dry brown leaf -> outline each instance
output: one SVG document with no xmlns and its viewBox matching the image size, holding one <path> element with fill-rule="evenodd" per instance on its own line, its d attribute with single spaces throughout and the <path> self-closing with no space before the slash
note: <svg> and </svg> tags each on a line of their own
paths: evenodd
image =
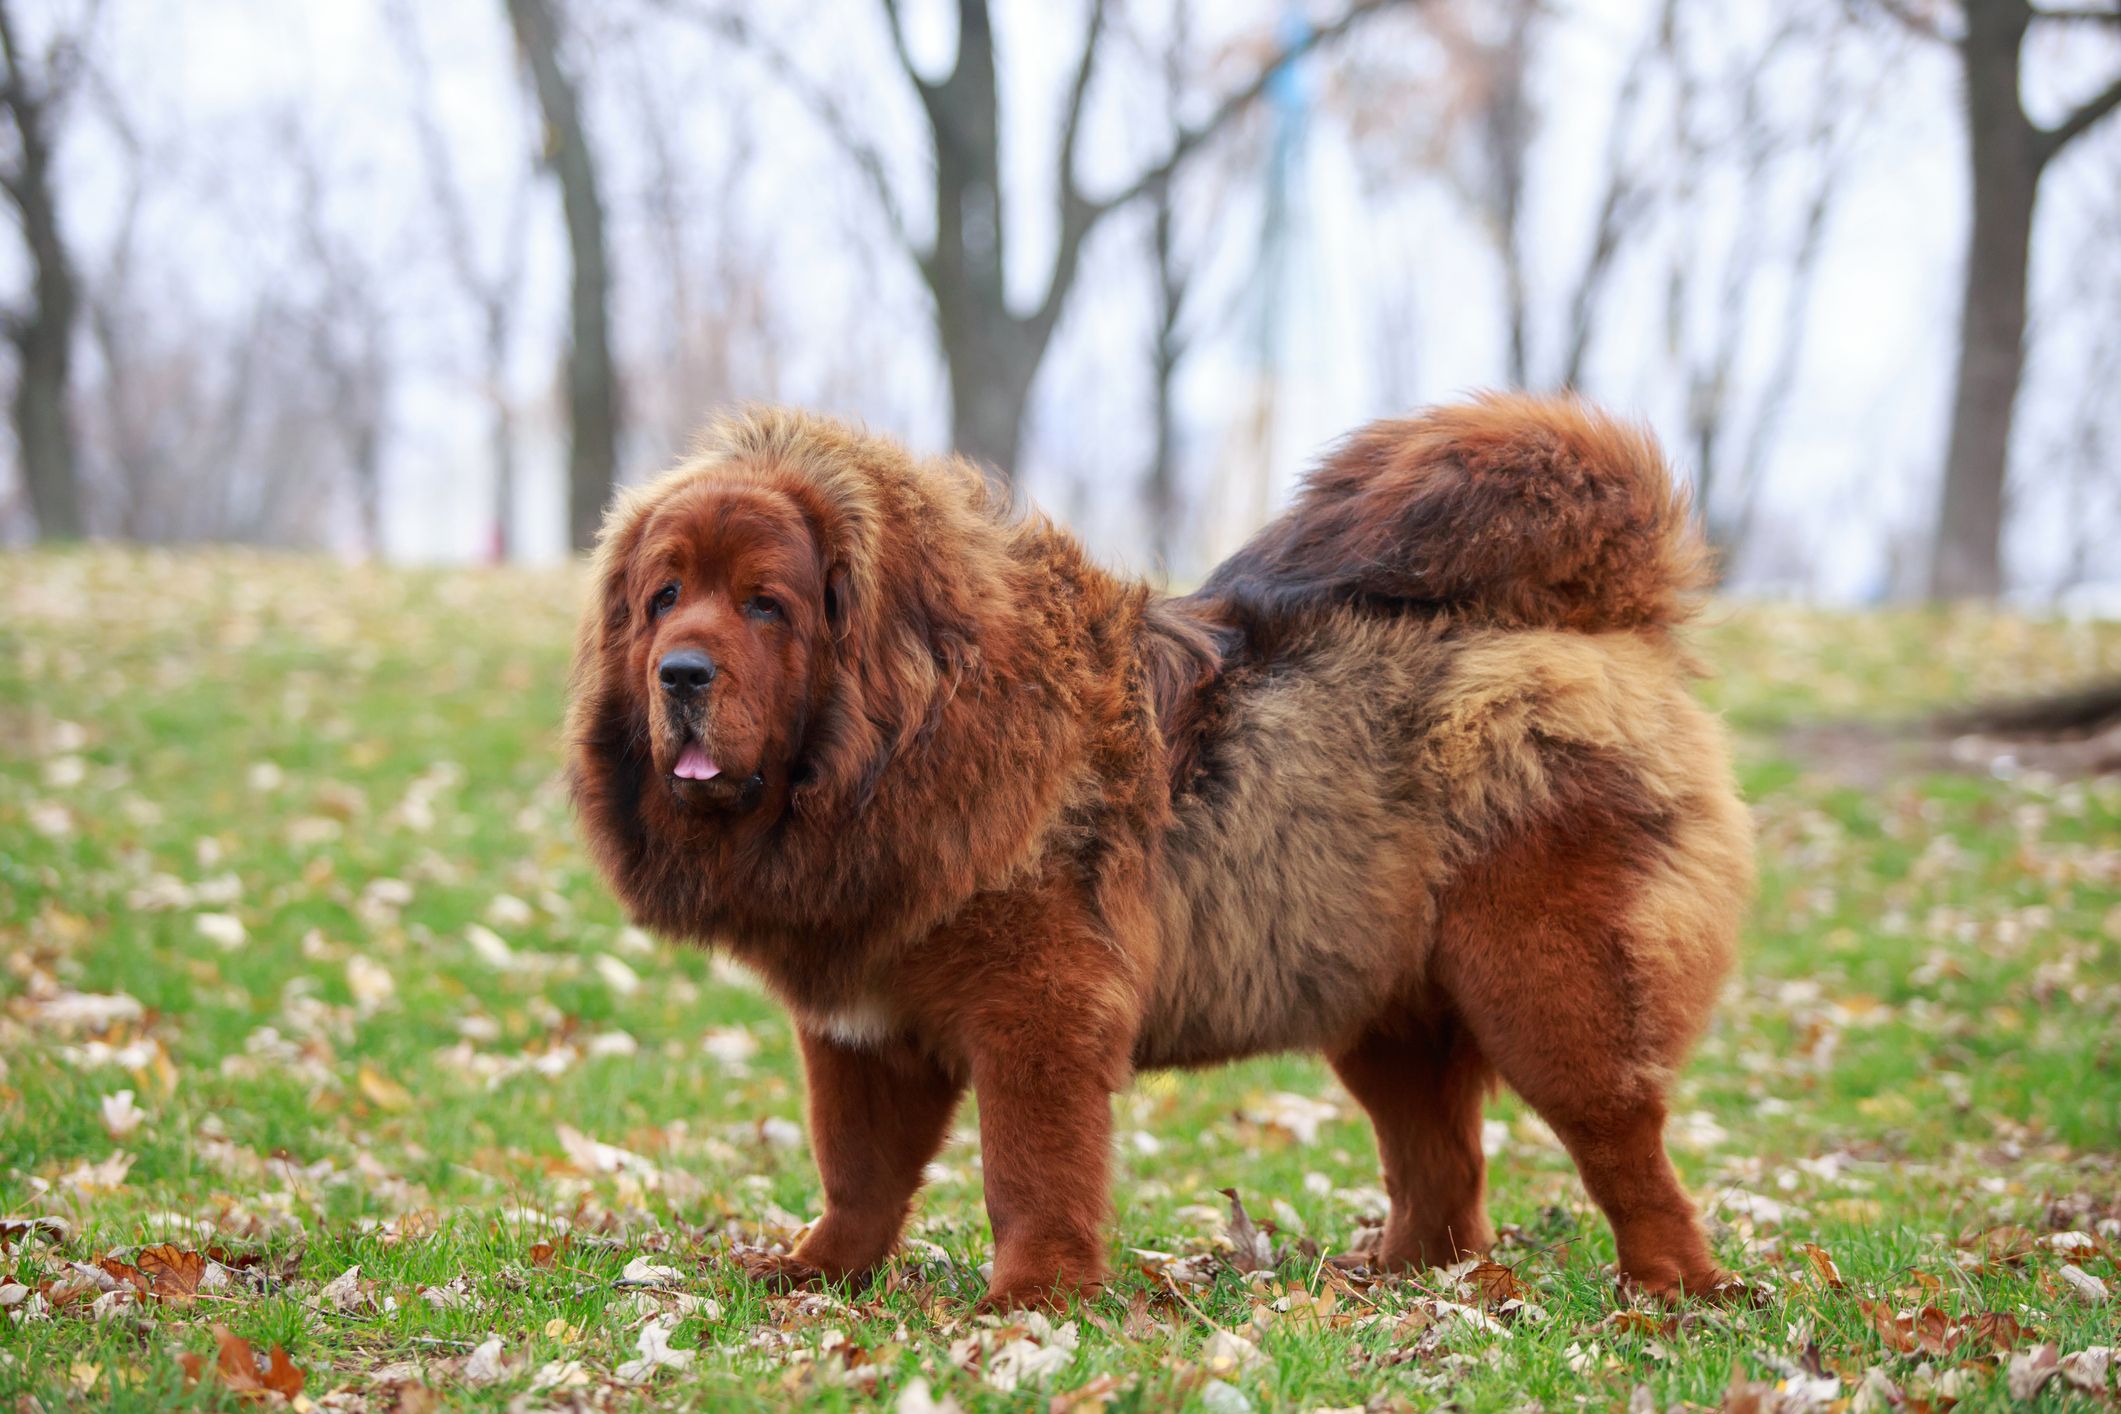
<svg viewBox="0 0 2121 1414">
<path fill-rule="evenodd" d="M 1490 1308 L 1497 1307 L 1508 1301 L 1529 1299 L 1530 1289 L 1512 1269 L 1492 1261 L 1482 1261 L 1467 1272 L 1462 1280 L 1477 1297 L 1479 1304 Z"/>
<path fill-rule="evenodd" d="M 2020 1266 L 2038 1250 L 2038 1236 L 2027 1228 L 2016 1225 L 2001 1225 L 1961 1238 L 1960 1246 L 1979 1255 L 1984 1266 Z"/>
<path fill-rule="evenodd" d="M 1801 1248 L 1809 1260 L 1814 1275 L 1823 1287 L 1834 1290 L 1845 1290 L 1845 1282 L 1831 1254 L 1818 1244 L 1807 1243 Z"/>
<path fill-rule="evenodd" d="M 1958 1342 L 1964 1332 L 1954 1327 L 1944 1312 L 1934 1305 L 1926 1305 L 1913 1314 L 1911 1328 L 1914 1338 L 1921 1349 L 1933 1355 L 1943 1355 Z"/>
<path fill-rule="evenodd" d="M 1973 1317 L 1966 1325 L 1966 1334 L 1971 1340 L 1997 1353 L 2011 1350 L 2022 1338 L 2024 1333 L 2022 1325 L 2013 1315 L 2005 1312 L 1984 1312 Z"/>
<path fill-rule="evenodd" d="M 175 1305 L 185 1305 L 195 1301 L 208 1269 L 206 1257 L 197 1252 L 178 1248 L 171 1243 L 145 1248 L 139 1255 L 138 1269 L 146 1278 L 154 1295 L 160 1300 Z"/>
<path fill-rule="evenodd" d="M 1914 1318 L 1910 1315 L 1895 1315 L 1889 1303 L 1858 1299 L 1858 1305 L 1873 1328 L 1885 1342 L 1889 1349 L 1901 1354 L 1912 1353 L 1917 1347 Z"/>
<path fill-rule="evenodd" d="M 1272 1269 L 1274 1265 L 1271 1243 L 1250 1217 L 1236 1189 L 1226 1188 L 1220 1190 L 1229 1201 L 1231 1212 L 1226 1231 L 1233 1249 L 1230 1259 L 1231 1267 L 1242 1273 Z"/>
<path fill-rule="evenodd" d="M 149 1294 L 151 1285 L 147 1276 L 137 1267 L 106 1255 L 96 1259 L 96 1265 L 115 1279 L 134 1288 L 142 1296 Z"/>
<path fill-rule="evenodd" d="M 248 1341 L 235 1335 L 227 1326 L 218 1324 L 211 1327 L 218 1346 L 212 1373 L 231 1391 L 254 1400 L 274 1394 L 291 1401 L 300 1395 L 306 1382 L 306 1372 L 293 1364 L 282 1346 L 275 1342 L 262 1365 Z M 207 1374 L 202 1357 L 184 1352 L 177 1357 L 186 1374 L 187 1384 L 195 1384 Z"/>
</svg>

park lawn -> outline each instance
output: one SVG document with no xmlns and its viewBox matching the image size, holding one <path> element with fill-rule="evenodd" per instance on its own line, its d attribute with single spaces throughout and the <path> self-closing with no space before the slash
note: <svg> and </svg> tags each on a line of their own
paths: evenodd
<svg viewBox="0 0 2121 1414">
<path fill-rule="evenodd" d="M 2076 1357 L 2034 1397 L 2050 1406 L 2113 1407 L 2089 1388 L 2121 1314 L 2121 783 L 1922 773 L 1863 781 L 1809 764 L 1790 729 L 1817 718 L 1912 719 L 1947 702 L 2121 672 L 2121 629 L 1982 612 L 1861 614 L 1719 604 L 1697 635 L 1760 825 L 1762 886 L 1739 976 L 1676 1098 L 1672 1146 L 1752 1304 L 1638 1311 L 1613 1287 L 1610 1236 L 1545 1127 L 1505 1096 L 1488 1126 L 1499 1267 L 1370 1286 L 1323 1265 L 1383 1212 L 1368 1128 L 1319 1062 L 1281 1057 L 1199 1074 L 1142 1076 L 1117 1100 L 1115 1282 L 1107 1296 L 1047 1321 L 973 1318 L 989 1247 L 969 1110 L 919 1203 L 908 1251 L 871 1290 L 781 1299 L 747 1285 L 731 1251 L 788 1241 L 820 1202 L 802 1131 L 801 1082 L 785 1019 L 740 973 L 628 930 L 576 845 L 558 769 L 558 721 L 579 578 L 571 571 L 401 571 L 286 556 L 98 551 L 0 556 L 0 1400 L 8 1409 L 242 1407 L 261 1383 L 325 1408 L 980 1408 L 1711 1407 L 2004 1408 L 2050 1357 Z"/>
</svg>

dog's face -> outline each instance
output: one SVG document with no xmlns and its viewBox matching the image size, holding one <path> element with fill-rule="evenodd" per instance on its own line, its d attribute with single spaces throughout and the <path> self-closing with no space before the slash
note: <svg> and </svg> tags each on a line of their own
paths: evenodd
<svg viewBox="0 0 2121 1414">
<path fill-rule="evenodd" d="M 627 600 L 625 657 L 629 688 L 646 708 L 649 757 L 664 787 L 687 807 L 724 810 L 746 809 L 768 796 L 784 796 L 826 673 L 830 586 L 815 533 L 791 500 L 763 486 L 693 486 L 652 509 L 618 578 Z"/>
</svg>

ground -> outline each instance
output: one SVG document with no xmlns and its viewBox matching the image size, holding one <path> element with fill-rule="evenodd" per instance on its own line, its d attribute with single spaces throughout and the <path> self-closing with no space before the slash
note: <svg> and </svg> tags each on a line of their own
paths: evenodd
<svg viewBox="0 0 2121 1414">
<path fill-rule="evenodd" d="M 1117 1281 L 1108 1296 L 1047 1321 L 973 1318 L 989 1247 L 970 1115 L 932 1173 L 906 1253 L 871 1290 L 779 1299 L 745 1283 L 734 1254 L 789 1241 L 818 1204 L 788 1026 L 739 972 L 629 931 L 581 855 L 557 773 L 557 726 L 579 581 L 571 572 L 400 572 L 288 557 L 92 552 L 0 557 L 0 1391 L 8 1409 L 211 1407 L 282 1398 L 337 1409 L 867 1406 L 1068 1409 L 1462 1407 L 1998 1408 L 2019 1398 L 2111 1408 L 2121 1254 L 2121 782 L 1987 774 L 1851 775 L 1802 748 L 1808 721 L 1909 721 L 1945 703 L 2121 671 L 2121 629 L 1977 612 L 1847 614 L 1718 605 L 1697 636 L 1759 820 L 1762 885 L 1739 976 L 1679 1090 L 1671 1142 L 1746 1298 L 1667 1311 L 1633 1306 L 1612 1282 L 1610 1237 L 1547 1131 L 1507 1096 L 1491 1109 L 1493 1211 L 1506 1236 L 1492 1266 L 1376 1285 L 1327 1264 L 1382 1214 L 1369 1133 L 1321 1064 L 1292 1058 L 1138 1081 L 1118 1099 Z"/>
</svg>

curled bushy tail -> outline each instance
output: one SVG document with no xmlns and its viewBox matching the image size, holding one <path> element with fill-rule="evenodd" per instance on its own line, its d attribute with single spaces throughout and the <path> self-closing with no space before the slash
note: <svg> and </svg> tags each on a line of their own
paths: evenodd
<svg viewBox="0 0 2121 1414">
<path fill-rule="evenodd" d="M 1274 617 L 1332 603 L 1433 608 L 1464 620 L 1501 626 L 1597 630 L 1665 628 L 1689 616 L 1691 595 L 1708 583 L 1707 550 L 1650 434 L 1572 398 L 1497 394 L 1403 420 L 1379 421 L 1355 433 L 1313 472 L 1291 508 L 1216 570 L 1200 593 L 1245 617 Z"/>
</svg>

